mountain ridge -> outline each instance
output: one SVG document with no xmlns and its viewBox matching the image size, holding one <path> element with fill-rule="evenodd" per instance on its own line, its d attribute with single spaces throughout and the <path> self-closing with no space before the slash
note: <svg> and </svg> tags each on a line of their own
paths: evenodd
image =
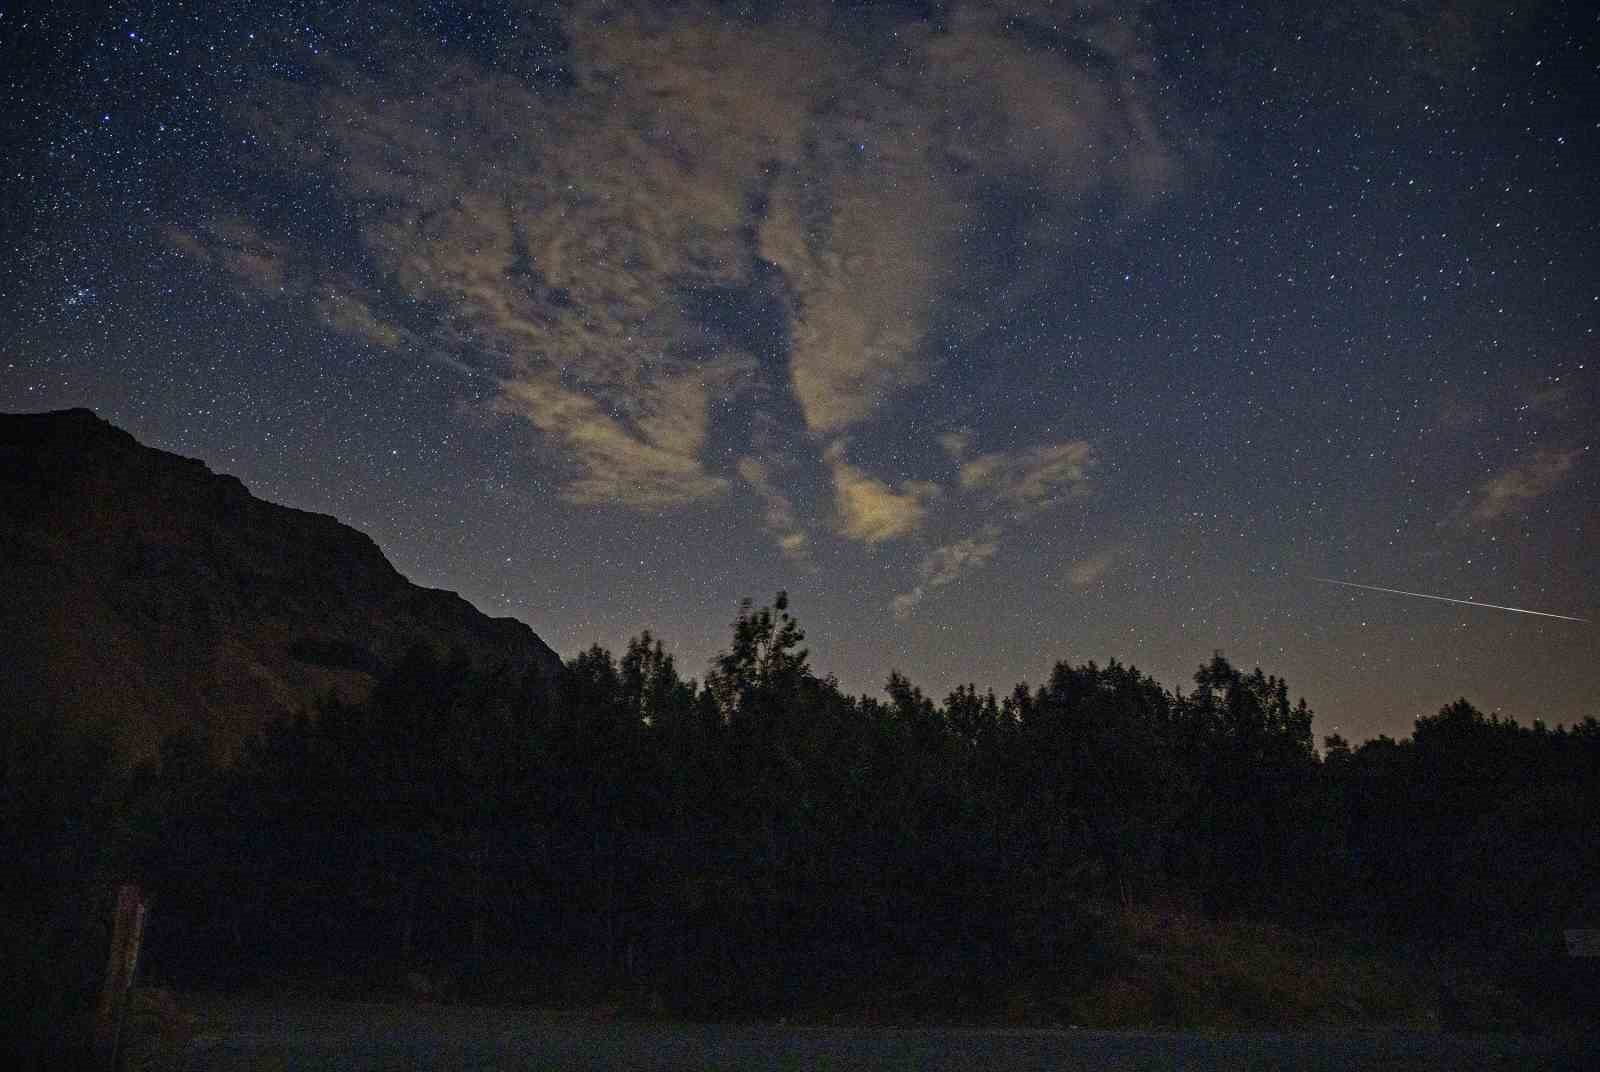
<svg viewBox="0 0 1600 1072">
<path fill-rule="evenodd" d="M 536 674 L 548 684 L 560 670 L 560 657 L 523 621 L 485 616 L 457 593 L 415 585 L 397 571 L 370 537 L 332 517 L 258 499 L 234 476 L 215 473 L 203 462 L 150 447 L 85 408 L 40 413 L 0 414 L 0 584 L 10 597 L 0 601 L 0 704 L 51 710 L 67 721 L 103 726 L 130 760 L 153 756 L 162 737 L 187 727 L 203 731 L 223 757 L 273 718 L 305 711 L 330 692 L 350 702 L 363 699 L 381 673 L 420 643 L 442 658 L 461 653 L 476 669 Z"/>
</svg>

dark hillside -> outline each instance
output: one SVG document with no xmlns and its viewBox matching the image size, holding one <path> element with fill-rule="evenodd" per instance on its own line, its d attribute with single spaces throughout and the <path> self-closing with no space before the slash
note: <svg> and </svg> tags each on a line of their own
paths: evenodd
<svg viewBox="0 0 1600 1072">
<path fill-rule="evenodd" d="M 557 655 L 520 621 L 488 618 L 454 593 L 418 587 L 396 572 L 370 538 L 328 516 L 283 507 L 255 497 L 234 477 L 212 473 L 203 463 L 150 448 L 84 409 L 0 417 L 0 586 L 0 695 L 8 704 L 57 713 L 74 723 L 104 726 L 133 757 L 151 756 L 161 738 L 181 728 L 202 728 L 226 752 L 273 718 L 307 708 L 330 688 L 349 701 L 364 699 L 377 675 L 420 642 L 442 657 L 459 650 L 475 669 L 537 670 L 551 680 L 561 666 Z"/>
</svg>

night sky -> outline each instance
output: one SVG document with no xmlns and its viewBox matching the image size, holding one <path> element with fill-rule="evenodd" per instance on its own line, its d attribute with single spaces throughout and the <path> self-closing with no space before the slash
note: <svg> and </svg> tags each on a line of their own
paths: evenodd
<svg viewBox="0 0 1600 1072">
<path fill-rule="evenodd" d="M 1179 687 L 1213 651 L 1280 675 L 1317 711 L 1317 734 L 1396 735 L 1459 696 L 1527 722 L 1600 716 L 1600 337 L 1600 26 L 1590 5 L 1360 0 L 1341 5 L 1105 3 L 126 4 L 89 12 L 0 7 L 0 411 L 88 406 L 153 446 L 200 458 L 267 499 L 334 515 L 371 535 L 404 574 L 529 624 L 564 655 L 654 629 L 692 675 L 726 642 L 739 598 L 789 590 L 819 673 L 874 694 L 896 667 L 929 693 L 1042 681 L 1055 661 L 1118 658 Z M 1590 619 L 1584 623 L 1331 585 L 1334 579 Z"/>
</svg>

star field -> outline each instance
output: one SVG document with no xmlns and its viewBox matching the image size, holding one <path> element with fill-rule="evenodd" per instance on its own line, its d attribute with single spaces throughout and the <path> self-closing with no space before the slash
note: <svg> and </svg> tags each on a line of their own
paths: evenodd
<svg viewBox="0 0 1600 1072">
<path fill-rule="evenodd" d="M 1214 651 L 1282 676 L 1316 709 L 1318 734 L 1397 735 L 1453 699 L 1550 724 L 1600 714 L 1600 627 L 1328 586 L 1319 576 L 1600 620 L 1595 429 L 1600 426 L 1599 21 L 1571 5 L 1362 4 L 1323 19 L 1247 4 L 1218 15 L 1160 3 L 1110 3 L 1063 15 L 1057 4 L 292 4 L 1 13 L 0 410 L 90 407 L 151 445 L 202 459 L 267 499 L 332 514 L 368 533 L 413 581 L 457 590 L 488 613 L 520 616 L 565 656 L 651 628 L 693 673 L 723 645 L 739 598 L 789 590 L 820 672 L 874 693 L 894 667 L 930 693 L 1041 680 L 1056 659 L 1121 658 L 1175 687 Z"/>
</svg>

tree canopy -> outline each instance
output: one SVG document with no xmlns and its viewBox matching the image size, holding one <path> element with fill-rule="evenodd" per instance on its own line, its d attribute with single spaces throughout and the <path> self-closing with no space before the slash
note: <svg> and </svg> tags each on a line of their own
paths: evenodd
<svg viewBox="0 0 1600 1072">
<path fill-rule="evenodd" d="M 22 720 L 4 743 L 8 851 L 42 884 L 18 890 L 40 932 L 61 888 L 135 874 L 156 893 L 148 963 L 157 977 L 198 985 L 312 972 L 395 976 L 412 965 L 438 966 L 487 986 L 515 978 L 557 1000 L 620 985 L 667 996 L 682 1011 L 725 1014 L 783 1007 L 912 973 L 995 994 L 1016 966 L 1083 954 L 1081 922 L 1103 905 L 1181 904 L 1207 913 L 1427 941 L 1468 931 L 1501 941 L 1598 918 L 1600 726 L 1525 727 L 1457 701 L 1417 720 L 1411 739 L 1312 743 L 1312 710 L 1278 676 L 1236 668 L 1219 652 L 1197 667 L 1190 692 L 1166 688 L 1131 665 L 1057 662 L 1041 686 L 1018 685 L 1003 698 L 966 684 L 938 702 L 893 669 L 881 697 L 851 697 L 811 670 L 803 631 L 782 591 L 768 607 L 740 604 L 728 648 L 711 661 L 703 684 L 681 677 L 672 655 L 646 631 L 618 658 L 597 645 L 568 659 L 558 682 L 471 671 L 465 662 L 415 649 L 358 705 L 334 701 L 269 728 L 229 767 L 213 766 L 201 738 L 173 738 L 159 766 L 89 785 L 62 779 L 104 767 L 59 758 L 72 744 L 45 719 Z"/>
</svg>

